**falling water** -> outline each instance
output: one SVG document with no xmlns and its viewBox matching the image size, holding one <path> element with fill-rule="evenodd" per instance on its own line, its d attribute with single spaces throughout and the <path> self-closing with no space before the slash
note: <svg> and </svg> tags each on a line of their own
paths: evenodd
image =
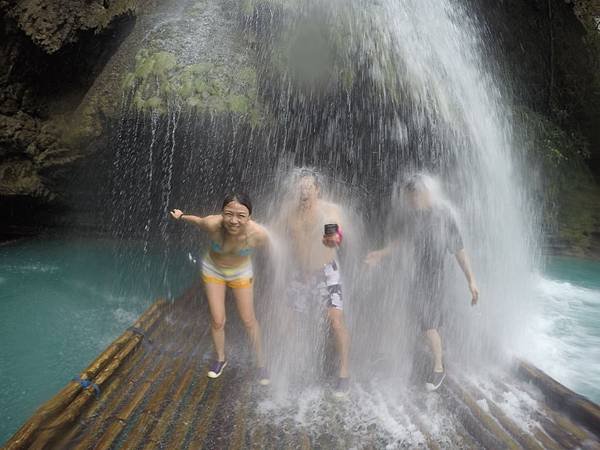
<svg viewBox="0 0 600 450">
<path fill-rule="evenodd" d="M 322 374 L 332 371 L 327 327 L 322 315 L 307 318 L 303 327 L 290 328 L 291 313 L 285 303 L 286 269 L 295 264 L 286 246 L 286 235 L 277 230 L 277 218 L 289 207 L 295 167 L 312 166 L 323 177 L 323 197 L 340 205 L 344 213 L 345 240 L 341 263 L 344 278 L 345 316 L 352 338 L 353 393 L 363 415 L 348 413 L 341 429 L 361 429 L 376 420 L 391 439 L 423 440 L 406 425 L 402 399 L 411 387 L 415 352 L 422 353 L 406 309 L 406 283 L 412 260 L 407 254 L 395 255 L 378 269 L 369 270 L 362 261 L 367 252 L 380 247 L 396 237 L 395 218 L 404 211 L 397 187 L 406 176 L 417 171 L 428 172 L 439 185 L 445 201 L 456 215 L 480 290 L 480 305 L 472 308 L 466 282 L 456 263 L 449 260 L 445 302 L 449 313 L 443 331 L 447 365 L 452 370 L 475 370 L 505 361 L 508 354 L 519 353 L 531 296 L 530 279 L 537 256 L 537 208 L 530 202 L 528 181 L 511 128 L 511 112 L 503 93 L 510 80 L 501 79 L 483 42 L 485 30 L 466 4 L 457 0 L 301 1 L 211 1 L 182 3 L 179 11 L 159 20 L 141 45 L 115 141 L 113 230 L 117 236 L 165 240 L 165 262 L 177 247 L 199 255 L 202 236 L 169 222 L 166 212 L 175 207 L 201 215 L 216 212 L 223 194 L 232 189 L 248 190 L 255 202 L 256 220 L 267 224 L 273 235 L 275 252 L 258 267 L 256 301 L 273 372 L 274 395 L 261 404 L 266 414 L 316 427 L 333 426 L 323 391 Z M 440 417 L 433 421 L 440 429 L 453 427 L 448 418 Z M 427 398 L 427 408 L 435 412 L 437 399 Z"/>
</svg>

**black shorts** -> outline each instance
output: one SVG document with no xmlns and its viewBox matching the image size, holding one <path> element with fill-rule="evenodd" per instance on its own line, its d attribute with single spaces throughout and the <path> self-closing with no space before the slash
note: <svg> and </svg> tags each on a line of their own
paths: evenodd
<svg viewBox="0 0 600 450">
<path fill-rule="evenodd" d="M 444 297 L 441 289 L 416 289 L 411 289 L 412 294 L 409 299 L 410 305 L 410 310 L 412 317 L 419 325 L 422 331 L 440 328 L 444 322 Z"/>
</svg>

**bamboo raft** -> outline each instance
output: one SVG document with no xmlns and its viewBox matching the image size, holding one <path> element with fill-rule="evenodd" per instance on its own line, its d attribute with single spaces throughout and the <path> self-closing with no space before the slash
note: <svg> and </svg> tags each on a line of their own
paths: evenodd
<svg viewBox="0 0 600 450">
<path fill-rule="evenodd" d="M 202 358 L 210 352 L 211 344 L 207 317 L 199 299 L 191 291 L 175 302 L 157 301 L 80 374 L 80 378 L 95 383 L 101 392 L 97 397 L 92 385 L 85 387 L 74 380 L 40 408 L 4 445 L 4 449 L 89 449 L 136 448 L 161 449 L 200 448 L 213 449 L 412 448 L 561 449 L 600 449 L 600 409 L 596 404 L 573 392 L 527 362 L 519 361 L 513 372 L 491 377 L 482 384 L 458 374 L 448 378 L 444 386 L 434 394 L 405 392 L 400 399 L 401 408 L 394 413 L 408 438 L 398 438 L 381 426 L 384 419 L 373 418 L 353 427 L 345 427 L 343 418 L 363 408 L 361 401 L 322 403 L 323 417 L 308 425 L 293 420 L 293 415 L 266 414 L 257 406 L 265 397 L 264 388 L 256 384 L 249 364 L 231 365 L 219 379 L 208 380 Z M 512 409 L 516 404 L 519 411 L 517 419 Z M 238 329 L 236 338 L 243 339 L 242 333 Z M 230 337 L 236 333 L 235 329 L 228 332 Z"/>
</svg>

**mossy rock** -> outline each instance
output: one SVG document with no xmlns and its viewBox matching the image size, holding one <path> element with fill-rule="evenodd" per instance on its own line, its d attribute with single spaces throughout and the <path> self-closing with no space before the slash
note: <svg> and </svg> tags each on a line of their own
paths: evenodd
<svg viewBox="0 0 600 450">
<path fill-rule="evenodd" d="M 248 98 L 244 96 L 238 95 L 232 95 L 228 97 L 226 102 L 228 106 L 229 110 L 236 113 L 245 114 L 249 111 L 250 107 Z"/>
<path fill-rule="evenodd" d="M 143 49 L 137 53 L 135 70 L 123 76 L 122 89 L 134 91 L 132 104 L 136 109 L 144 111 L 151 110 L 164 113 L 170 103 L 174 103 L 208 112 L 219 113 L 229 112 L 240 115 L 252 113 L 253 123 L 258 123 L 262 114 L 257 98 L 257 75 L 254 67 L 243 67 L 234 73 L 227 67 L 206 63 L 188 65 L 179 64 L 175 55 L 164 51 L 154 52 Z"/>
<path fill-rule="evenodd" d="M 550 229 L 556 230 L 554 238 L 560 241 L 561 252 L 586 257 L 594 246 L 593 237 L 600 229 L 600 187 L 585 164 L 589 154 L 587 141 L 580 135 L 563 129 L 547 117 L 523 106 L 515 106 L 514 111 L 516 137 L 532 154 L 533 159 L 540 164 L 544 176 L 539 187 L 546 203 L 544 220 Z"/>
<path fill-rule="evenodd" d="M 567 171 L 570 175 L 568 181 L 561 183 L 557 197 L 558 208 L 557 219 L 558 236 L 568 247 L 568 253 L 584 256 L 594 247 L 593 236 L 600 231 L 600 187 L 586 167 L 581 165 L 577 167 L 573 167 Z"/>
</svg>

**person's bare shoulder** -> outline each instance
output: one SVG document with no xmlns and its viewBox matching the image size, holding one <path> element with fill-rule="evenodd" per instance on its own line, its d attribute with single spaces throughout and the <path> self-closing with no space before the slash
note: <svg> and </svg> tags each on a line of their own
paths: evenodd
<svg viewBox="0 0 600 450">
<path fill-rule="evenodd" d="M 264 226 L 256 222 L 252 221 L 250 224 L 249 237 L 252 242 L 257 246 L 261 246 L 265 244 L 269 240 L 269 236 L 268 232 Z"/>
<path fill-rule="evenodd" d="M 206 229 L 209 232 L 214 232 L 220 230 L 220 229 L 222 225 L 222 221 L 223 219 L 221 215 L 209 215 L 204 218 Z"/>
</svg>

